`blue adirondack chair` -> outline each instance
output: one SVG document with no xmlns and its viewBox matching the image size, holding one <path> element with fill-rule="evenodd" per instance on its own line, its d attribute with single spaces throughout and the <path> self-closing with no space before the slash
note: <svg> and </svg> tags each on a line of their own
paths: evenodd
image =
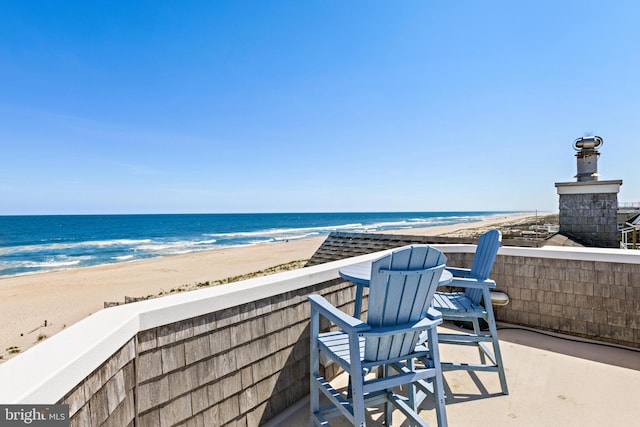
<svg viewBox="0 0 640 427">
<path fill-rule="evenodd" d="M 438 282 L 446 263 L 446 257 L 436 249 L 423 244 L 398 249 L 372 263 L 368 310 L 366 322 L 340 311 L 319 294 L 308 297 L 311 304 L 310 383 L 311 417 L 313 425 L 328 426 L 327 418 L 343 415 L 355 426 L 366 426 L 366 407 L 385 404 L 385 420 L 390 426 L 393 407 L 399 408 L 415 425 L 428 426 L 417 414 L 418 403 L 414 397 L 413 383 L 429 381 L 432 387 L 439 427 L 447 425 L 438 348 L 437 325 L 442 322 L 440 313 L 430 307 Z M 349 391 L 338 392 L 320 373 L 320 358 L 336 362 L 349 376 Z M 332 331 L 320 333 L 320 317 L 328 319 L 333 327 Z M 332 403 L 320 408 L 320 392 Z M 408 384 L 406 395 L 400 395 L 396 386 Z M 417 357 L 428 362 L 419 368 L 413 363 Z M 426 345 L 417 345 L 421 334 L 427 334 Z M 383 374 L 364 377 L 374 369 Z"/>
<path fill-rule="evenodd" d="M 490 289 L 495 288 L 495 282 L 489 278 L 497 253 L 501 245 L 502 236 L 498 230 L 490 230 L 482 235 L 478 242 L 471 269 L 454 268 L 446 267 L 454 275 L 454 279 L 450 286 L 466 288 L 464 292 L 447 293 L 438 291 L 434 296 L 433 307 L 442 313 L 444 320 L 470 322 L 473 326 L 473 333 L 463 334 L 439 334 L 439 344 L 447 344 L 474 345 L 478 347 L 480 358 L 480 364 L 469 363 L 454 363 L 442 362 L 443 371 L 454 370 L 470 370 L 498 372 L 503 394 L 508 394 L 507 385 L 490 294 Z M 479 319 L 485 320 L 489 328 L 488 333 L 482 331 L 480 326 Z M 491 342 L 492 348 L 486 345 Z"/>
</svg>

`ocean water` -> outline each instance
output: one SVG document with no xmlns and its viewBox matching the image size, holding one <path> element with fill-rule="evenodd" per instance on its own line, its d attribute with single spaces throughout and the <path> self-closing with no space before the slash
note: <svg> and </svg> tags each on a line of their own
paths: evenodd
<svg viewBox="0 0 640 427">
<path fill-rule="evenodd" d="M 141 215 L 58 215 L 36 216 L 0 216 L 0 277 L 35 273 L 122 262 L 201 251 L 323 236 L 333 231 L 356 232 L 375 232 L 379 231 L 418 228 L 472 222 L 506 214 L 503 212 L 403 212 L 399 213 L 279 213 L 257 214 L 175 214 Z"/>
</svg>

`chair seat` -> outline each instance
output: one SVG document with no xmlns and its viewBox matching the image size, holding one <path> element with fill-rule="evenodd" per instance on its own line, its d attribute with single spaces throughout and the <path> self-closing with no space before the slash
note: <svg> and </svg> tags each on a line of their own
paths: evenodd
<svg viewBox="0 0 640 427">
<path fill-rule="evenodd" d="M 434 296 L 433 305 L 434 308 L 442 313 L 444 318 L 453 316 L 460 317 L 470 317 L 468 316 L 481 317 L 486 316 L 487 313 L 485 309 L 482 305 L 473 303 L 463 292 L 445 293 L 447 292 L 436 292 Z"/>
<path fill-rule="evenodd" d="M 349 335 L 341 331 L 333 331 L 319 334 L 318 339 L 322 350 L 320 360 L 324 367 L 335 360 L 343 369 L 348 370 L 350 364 Z M 365 342 L 365 337 L 359 337 L 360 357 L 362 360 L 362 367 L 367 370 L 373 366 L 377 366 L 381 362 L 369 362 L 364 358 Z M 424 345 L 417 345 L 410 357 L 422 357 L 428 353 L 428 348 Z M 327 357 L 323 357 L 323 352 L 329 352 L 336 356 L 333 358 Z M 401 359 L 405 359 L 408 357 L 402 357 Z"/>
<path fill-rule="evenodd" d="M 323 357 L 323 352 L 328 351 L 336 356 L 338 360 L 336 360 L 343 369 L 350 364 L 349 338 L 347 334 L 341 331 L 332 331 L 334 332 L 320 333 L 318 339 L 321 344 L 321 362 L 323 366 L 326 366 L 334 360 L 333 358 Z M 363 337 L 359 337 L 360 357 L 364 358 L 364 351 L 365 341 Z"/>
</svg>

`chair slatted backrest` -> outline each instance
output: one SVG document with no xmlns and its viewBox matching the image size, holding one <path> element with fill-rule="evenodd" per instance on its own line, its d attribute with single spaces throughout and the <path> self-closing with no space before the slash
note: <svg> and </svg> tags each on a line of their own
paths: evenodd
<svg viewBox="0 0 640 427">
<path fill-rule="evenodd" d="M 499 230 L 494 229 L 483 234 L 479 238 L 470 273 L 470 277 L 482 281 L 488 279 L 491 273 L 492 268 L 498 252 L 501 246 L 502 236 Z M 469 288 L 465 292 L 465 296 L 475 303 L 479 303 L 482 297 L 482 290 Z"/>
<path fill-rule="evenodd" d="M 446 262 L 446 257 L 441 251 L 427 245 L 414 245 L 398 249 L 372 263 L 367 323 L 375 328 L 388 327 L 419 321 L 424 317 L 432 300 Z M 412 332 L 378 337 L 367 337 L 365 344 L 365 359 L 371 361 L 385 360 L 406 355 L 414 350 L 420 332 Z"/>
</svg>

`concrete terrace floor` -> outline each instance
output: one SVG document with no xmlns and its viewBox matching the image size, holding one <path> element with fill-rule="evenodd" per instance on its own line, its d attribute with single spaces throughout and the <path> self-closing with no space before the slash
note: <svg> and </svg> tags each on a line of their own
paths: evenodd
<svg viewBox="0 0 640 427">
<path fill-rule="evenodd" d="M 533 330 L 524 330 L 512 325 L 499 324 L 499 334 L 510 395 L 501 395 L 498 374 L 485 372 L 473 373 L 454 371 L 444 373 L 447 416 L 449 426 L 480 427 L 495 426 L 579 427 L 598 426 L 640 426 L 640 350 L 611 347 L 590 343 L 575 342 L 576 338 L 568 336 L 548 336 Z M 309 425 L 309 404 L 307 398 L 269 422 L 268 426 L 296 427 Z M 477 351 L 470 347 L 441 345 L 442 361 L 478 361 Z M 432 426 L 437 426 L 431 400 L 426 399 L 422 406 L 421 416 Z M 367 414 L 371 417 L 367 425 L 381 426 L 382 409 L 372 407 Z M 394 426 L 408 426 L 404 416 L 397 410 L 392 421 Z M 349 426 L 344 417 L 329 419 L 332 426 Z M 347 384 L 343 375 L 331 383 L 341 387 Z M 447 329 L 456 327 L 447 323 Z"/>
</svg>

